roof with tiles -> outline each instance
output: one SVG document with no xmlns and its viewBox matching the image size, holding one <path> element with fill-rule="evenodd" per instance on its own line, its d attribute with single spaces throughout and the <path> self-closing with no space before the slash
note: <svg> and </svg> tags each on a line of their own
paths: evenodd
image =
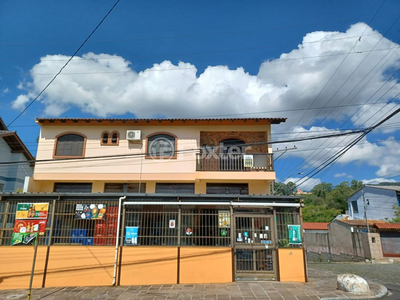
<svg viewBox="0 0 400 300">
<path fill-rule="evenodd" d="M 303 229 L 306 230 L 329 230 L 328 225 L 331 223 L 325 222 L 304 222 L 303 225 Z"/>
<path fill-rule="evenodd" d="M 379 229 L 391 229 L 400 230 L 400 223 L 375 223 L 375 226 Z"/>
<path fill-rule="evenodd" d="M 248 123 L 252 124 L 257 123 L 263 124 L 264 123 L 274 124 L 278 124 L 286 121 L 286 118 L 202 118 L 187 118 L 165 119 L 120 119 L 98 118 L 37 118 L 35 122 L 41 125 L 47 124 L 78 123 L 82 124 L 86 123 L 88 124 L 92 123 L 96 124 L 101 123 L 131 124 L 142 124 L 157 123 L 162 125 L 166 124 L 181 123 L 207 124 L 212 123 L 224 123 L 228 122 L 237 123 Z"/>
</svg>

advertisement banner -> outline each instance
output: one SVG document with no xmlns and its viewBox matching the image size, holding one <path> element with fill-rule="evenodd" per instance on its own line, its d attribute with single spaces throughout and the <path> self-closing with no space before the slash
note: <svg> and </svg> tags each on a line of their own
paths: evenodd
<svg viewBox="0 0 400 300">
<path fill-rule="evenodd" d="M 228 210 L 219 210 L 218 214 L 219 218 L 219 228 L 230 228 L 230 211 Z"/>
<path fill-rule="evenodd" d="M 124 244 L 125 245 L 129 246 L 130 245 L 137 245 L 138 241 L 138 235 L 139 227 L 126 227 L 126 230 Z"/>
<path fill-rule="evenodd" d="M 301 238 L 300 225 L 288 225 L 289 237 L 289 244 L 300 244 L 302 243 Z"/>
<path fill-rule="evenodd" d="M 50 203 L 19 203 L 18 205 L 17 203 L 16 219 L 47 219 L 49 204 Z"/>
<path fill-rule="evenodd" d="M 106 209 L 106 204 L 77 204 L 76 206 L 75 215 L 75 219 L 78 220 L 84 219 L 89 220 L 100 220 L 105 219 Z"/>
<path fill-rule="evenodd" d="M 16 220 L 13 231 L 12 240 L 12 245 L 24 244 L 28 244 L 34 240 L 37 239 L 38 235 L 44 235 L 46 226 L 46 220 L 33 220 L 28 219 L 24 220 Z"/>
</svg>

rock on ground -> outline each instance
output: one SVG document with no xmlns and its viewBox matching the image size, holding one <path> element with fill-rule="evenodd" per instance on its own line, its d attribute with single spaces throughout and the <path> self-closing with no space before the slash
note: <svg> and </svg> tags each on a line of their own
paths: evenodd
<svg viewBox="0 0 400 300">
<path fill-rule="evenodd" d="M 360 294 L 369 292 L 369 288 L 368 284 L 362 277 L 352 274 L 342 274 L 337 277 L 337 286 L 339 290 L 342 290 L 348 292 Z"/>
</svg>

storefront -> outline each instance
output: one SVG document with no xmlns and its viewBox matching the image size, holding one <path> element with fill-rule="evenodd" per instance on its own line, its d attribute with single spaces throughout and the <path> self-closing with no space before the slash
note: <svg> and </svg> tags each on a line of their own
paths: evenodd
<svg viewBox="0 0 400 300">
<path fill-rule="evenodd" d="M 0 288 L 23 288 L 28 280 L 33 247 L 16 238 L 20 231 L 33 231 L 33 218 L 27 218 L 28 222 L 24 223 L 15 216 L 23 203 L 28 211 L 23 217 L 27 217 L 30 209 L 47 207 L 45 228 L 38 232 L 39 249 L 34 282 L 34 287 L 90 285 L 133 285 L 191 283 L 215 283 L 254 279 L 290 281 L 306 281 L 300 197 L 257 196 L 251 195 L 185 195 L 157 194 L 128 194 L 125 199 L 122 194 L 3 194 L 0 203 L 0 248 L 2 252 L 0 263 L 4 267 L 0 272 Z"/>
</svg>

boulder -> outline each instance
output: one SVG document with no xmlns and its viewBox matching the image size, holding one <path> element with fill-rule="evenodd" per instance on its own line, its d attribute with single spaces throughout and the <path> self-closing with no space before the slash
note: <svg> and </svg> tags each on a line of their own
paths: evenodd
<svg viewBox="0 0 400 300">
<path fill-rule="evenodd" d="M 362 277 L 352 274 L 342 274 L 338 276 L 337 281 L 337 286 L 339 290 L 343 290 L 344 291 L 358 294 L 367 293 L 369 292 L 369 288 L 368 284 Z"/>
</svg>

